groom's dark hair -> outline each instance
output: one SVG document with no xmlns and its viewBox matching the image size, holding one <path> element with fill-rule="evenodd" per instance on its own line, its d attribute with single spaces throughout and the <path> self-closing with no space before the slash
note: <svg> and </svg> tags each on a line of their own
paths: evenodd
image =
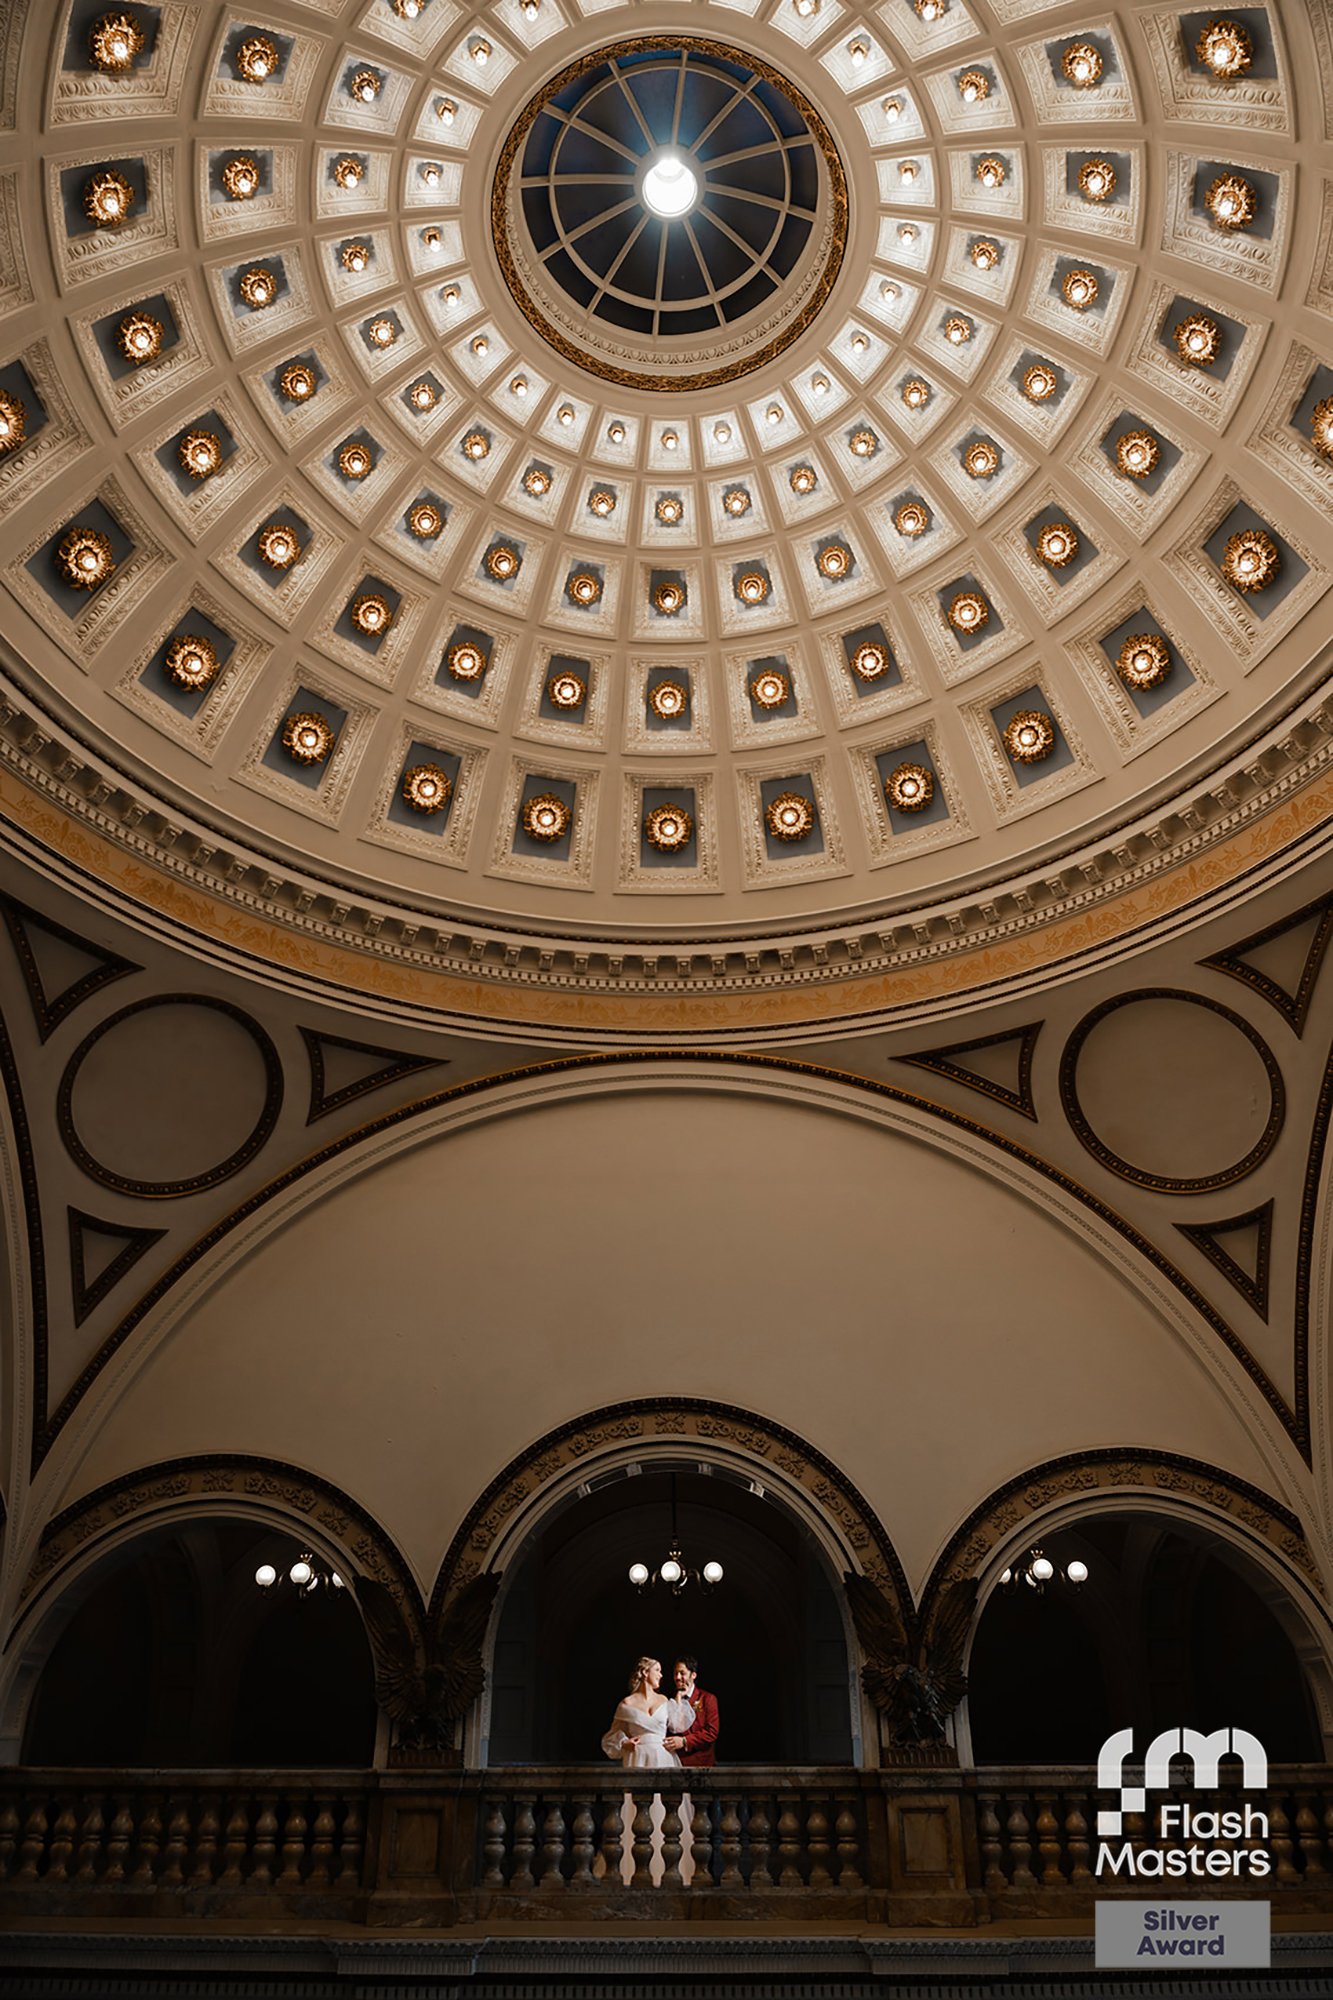
<svg viewBox="0 0 1333 2000">
<path fill-rule="evenodd" d="M 697 1658 L 690 1654 L 679 1654 L 676 1663 L 685 1665 L 690 1673 L 697 1677 L 698 1671 L 698 1663 Z"/>
</svg>

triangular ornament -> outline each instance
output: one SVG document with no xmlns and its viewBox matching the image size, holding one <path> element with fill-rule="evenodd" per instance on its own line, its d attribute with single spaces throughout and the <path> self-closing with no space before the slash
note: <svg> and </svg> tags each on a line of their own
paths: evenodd
<svg viewBox="0 0 1333 2000">
<path fill-rule="evenodd" d="M 311 1073 L 311 1091 L 307 1124 L 386 1084 L 437 1065 L 446 1059 L 412 1055 L 365 1044 L 302 1027 Z"/>
<path fill-rule="evenodd" d="M 141 1256 L 167 1232 L 161 1229 L 143 1229 L 107 1222 L 72 1207 L 68 1208 L 71 1286 L 75 1325 L 81 1324 L 131 1269 Z"/>
<path fill-rule="evenodd" d="M 1176 1225 L 1180 1232 L 1200 1249 L 1264 1321 L 1268 1320 L 1270 1260 L 1273 1208 L 1273 1200 L 1237 1216 L 1206 1223 Z"/>
<path fill-rule="evenodd" d="M 0 898 L 0 913 L 12 943 L 37 1024 L 40 1041 L 45 1042 L 66 1017 L 101 987 L 141 968 L 94 945 L 50 919 L 8 898 Z"/>
<path fill-rule="evenodd" d="M 897 1058 L 901 1062 L 939 1074 L 976 1091 L 1035 1121 L 1037 1114 L 1031 1091 L 1032 1059 L 1042 1023 L 1038 1022 L 989 1036 Z"/>
<path fill-rule="evenodd" d="M 1298 1036 L 1303 1032 L 1317 978 L 1333 933 L 1333 894 L 1303 908 L 1202 962 L 1244 982 L 1280 1012 Z"/>
</svg>

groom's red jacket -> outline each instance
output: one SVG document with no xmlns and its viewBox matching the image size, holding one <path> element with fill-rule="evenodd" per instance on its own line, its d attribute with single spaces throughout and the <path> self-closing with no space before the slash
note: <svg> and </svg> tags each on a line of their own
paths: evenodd
<svg viewBox="0 0 1333 2000">
<path fill-rule="evenodd" d="M 712 1766 L 716 1764 L 715 1746 L 719 1732 L 719 1713 L 717 1698 L 696 1685 L 693 1695 L 689 1698 L 697 1719 L 684 1737 L 680 1760 L 684 1766 Z"/>
</svg>

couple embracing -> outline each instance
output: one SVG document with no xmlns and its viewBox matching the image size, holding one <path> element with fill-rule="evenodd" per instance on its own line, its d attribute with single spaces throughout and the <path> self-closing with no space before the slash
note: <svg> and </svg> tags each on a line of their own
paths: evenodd
<svg viewBox="0 0 1333 2000">
<path fill-rule="evenodd" d="M 662 1665 L 657 1659 L 645 1655 L 636 1663 L 627 1693 L 618 1706 L 610 1729 L 601 1741 L 604 1752 L 627 1768 L 672 1768 L 715 1765 L 719 1717 L 717 1698 L 698 1684 L 698 1661 L 691 1655 L 684 1655 L 674 1663 L 675 1699 L 661 1693 Z"/>
</svg>

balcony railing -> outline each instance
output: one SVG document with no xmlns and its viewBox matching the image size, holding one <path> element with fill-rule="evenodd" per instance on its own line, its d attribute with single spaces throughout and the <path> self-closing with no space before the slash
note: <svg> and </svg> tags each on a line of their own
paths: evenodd
<svg viewBox="0 0 1333 2000">
<path fill-rule="evenodd" d="M 601 1766 L 366 1772 L 129 1772 L 15 1769 L 0 1773 L 0 1918 L 53 1915 L 233 1918 L 298 1915 L 372 1924 L 490 1922 L 619 1915 L 824 1923 L 830 1920 L 966 1927 L 1003 1918 L 1086 1918 L 1094 1895 L 1155 1893 L 1154 1881 L 1094 1877 L 1097 1850 L 1095 1773 L 1087 1769 L 777 1768 L 628 1773 Z M 1272 1872 L 1259 1886 L 1247 1875 L 1161 1883 L 1163 1891 L 1270 1896 L 1291 1913 L 1333 1911 L 1333 1769 L 1288 1766 L 1274 1769 L 1264 1794 L 1223 1789 L 1222 1804 L 1249 1803 L 1267 1814 Z M 1129 1815 L 1124 1836 L 1136 1849 L 1156 1845 Z"/>
</svg>

